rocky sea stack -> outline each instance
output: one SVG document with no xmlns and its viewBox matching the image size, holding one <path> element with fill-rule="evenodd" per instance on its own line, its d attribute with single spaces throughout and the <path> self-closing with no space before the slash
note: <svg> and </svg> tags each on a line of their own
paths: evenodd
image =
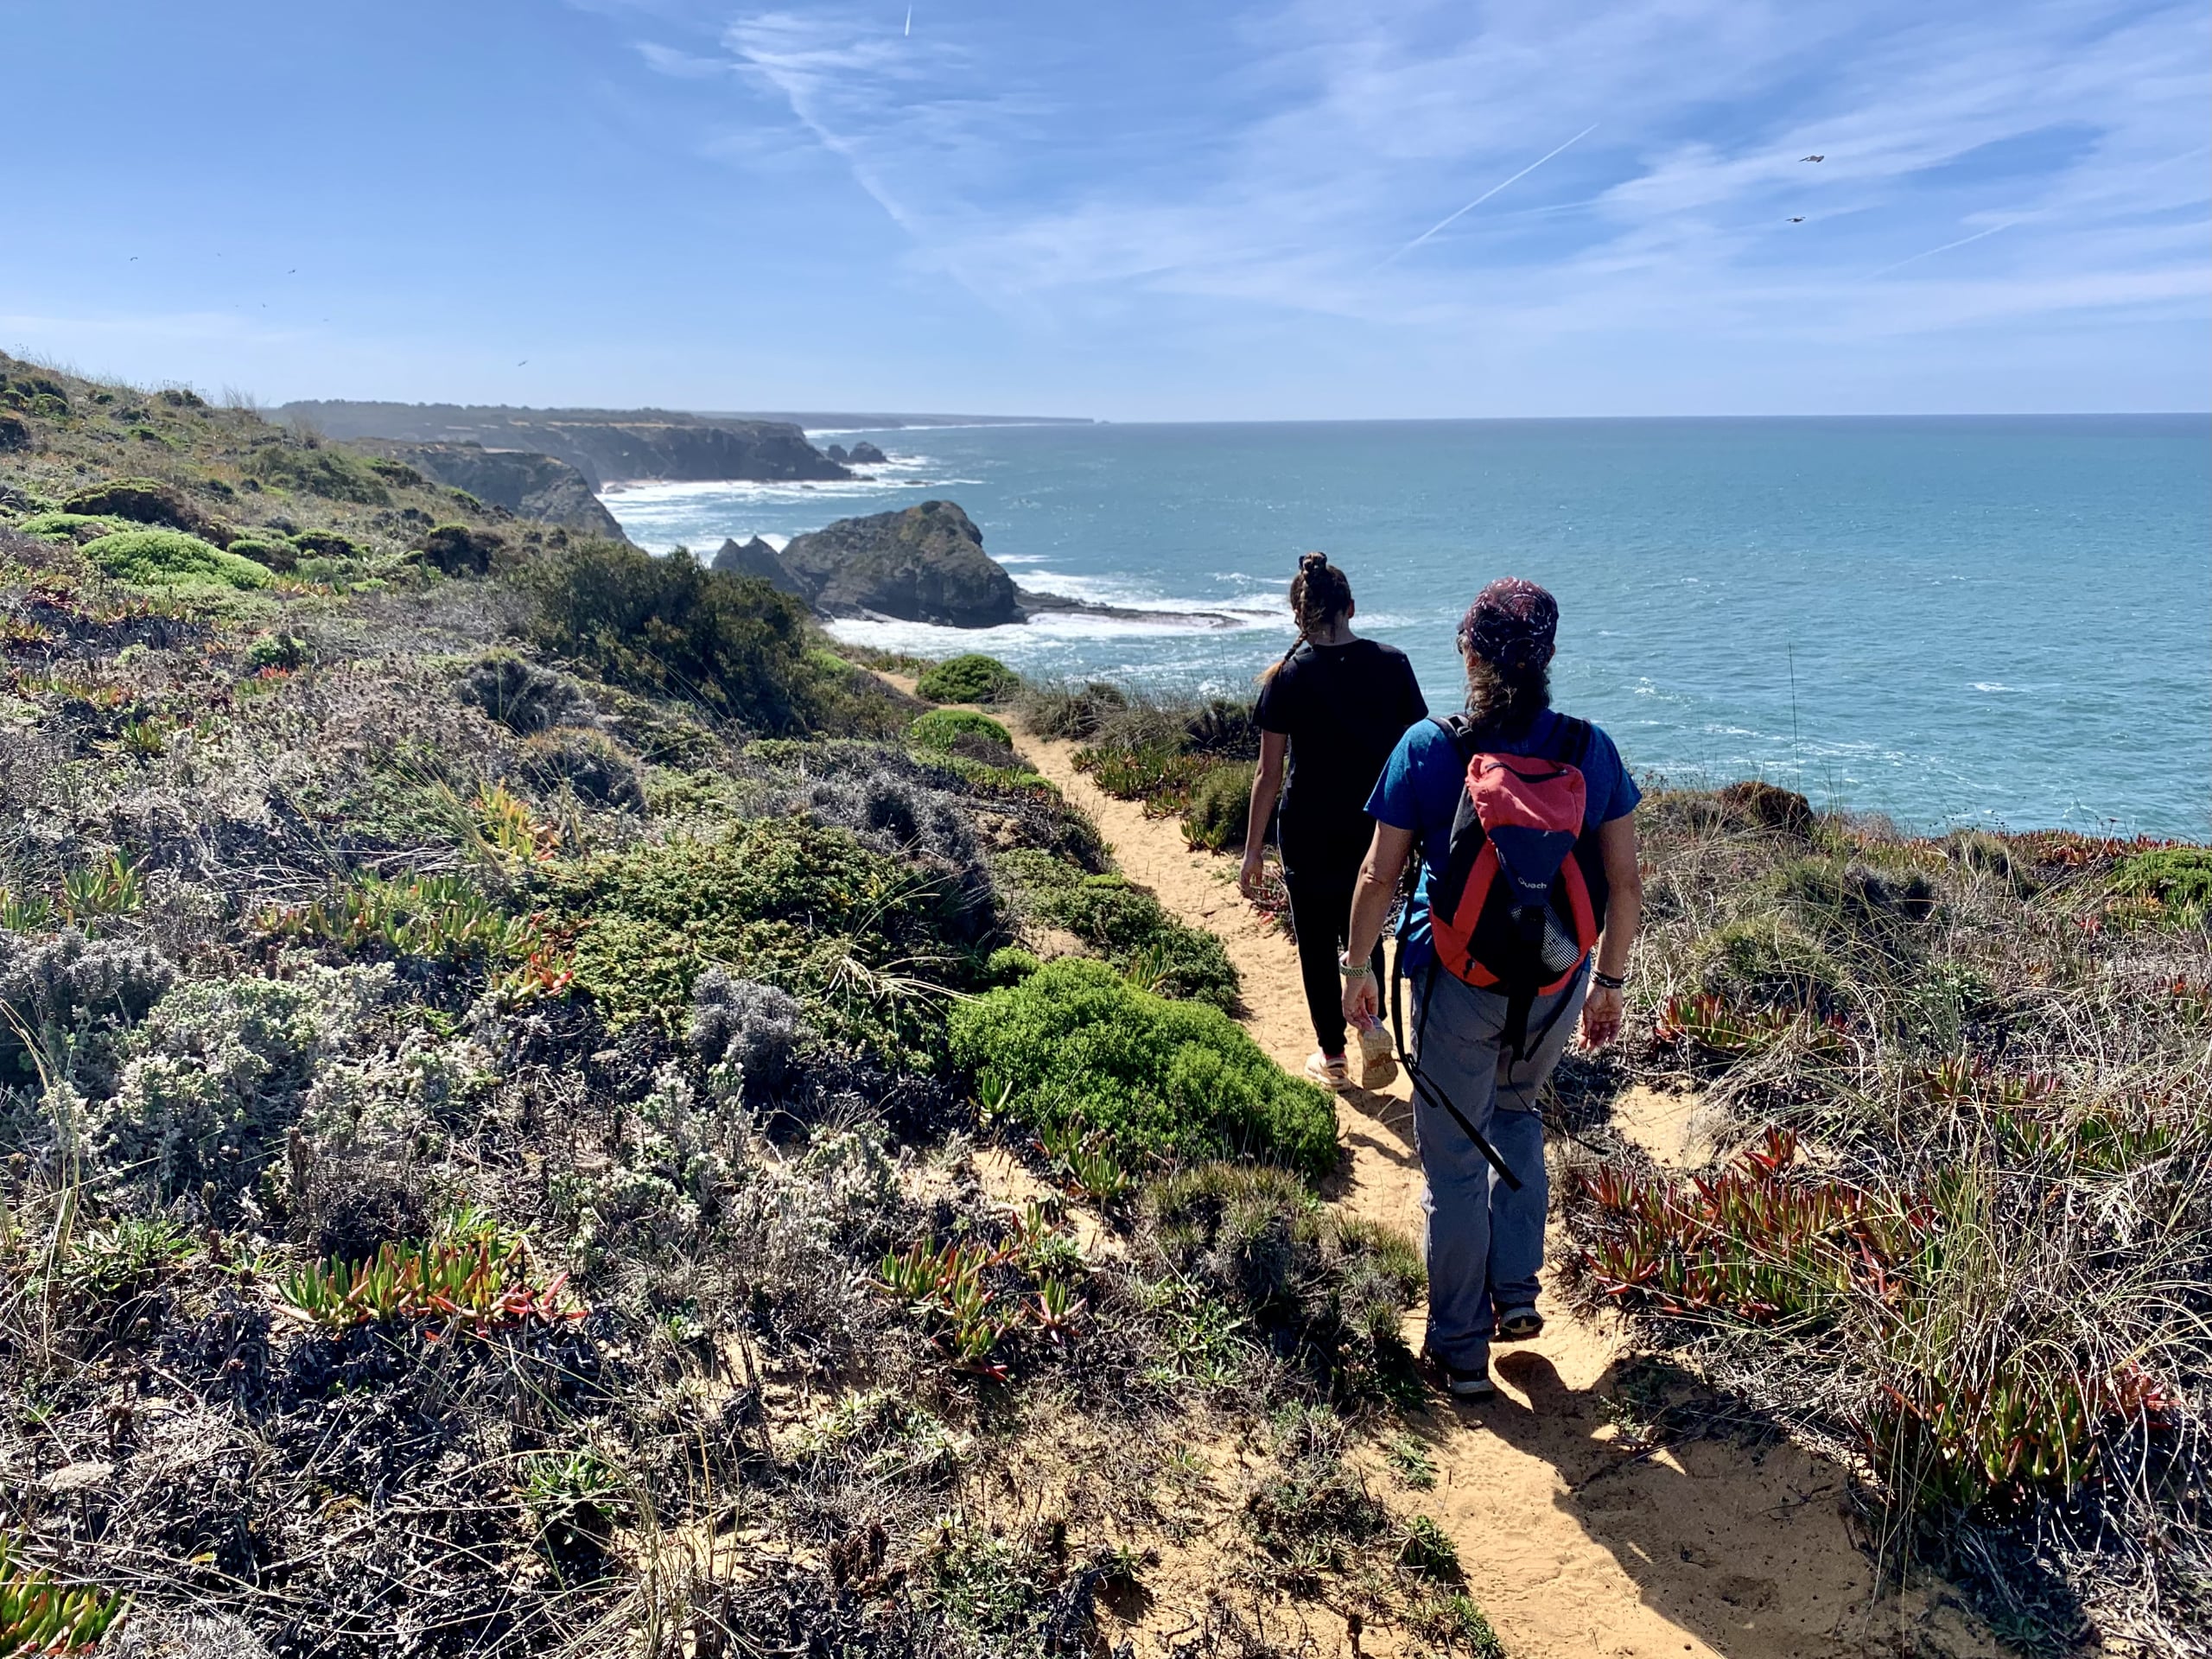
<svg viewBox="0 0 2212 1659">
<path fill-rule="evenodd" d="M 727 537 L 711 560 L 711 569 L 766 581 L 779 592 L 807 598 L 807 590 L 785 564 L 776 550 L 758 534 L 743 544 Z"/>
<path fill-rule="evenodd" d="M 831 616 L 880 615 L 943 626 L 978 628 L 1024 620 L 1026 614 L 1012 576 L 983 551 L 982 533 L 959 505 L 932 499 L 906 509 L 839 521 L 791 541 L 779 560 L 817 608 Z"/>
</svg>

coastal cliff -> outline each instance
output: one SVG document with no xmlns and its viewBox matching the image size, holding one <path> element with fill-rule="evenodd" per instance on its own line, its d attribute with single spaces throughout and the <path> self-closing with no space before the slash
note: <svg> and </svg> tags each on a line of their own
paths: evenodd
<svg viewBox="0 0 2212 1659">
<path fill-rule="evenodd" d="M 476 443 L 413 443 L 370 441 L 359 447 L 408 465 L 435 482 L 465 491 L 479 499 L 521 517 L 557 524 L 590 535 L 626 539 L 619 524 L 601 502 L 583 474 L 571 464 L 550 455 L 516 450 L 487 449 Z"/>
<path fill-rule="evenodd" d="M 279 412 L 333 437 L 478 445 L 488 450 L 510 449 L 549 454 L 575 467 L 596 492 L 611 481 L 713 481 L 716 480 L 828 481 L 850 478 L 850 471 L 813 448 L 798 425 L 780 422 L 702 419 L 678 412 L 653 410 L 624 410 L 390 404 L 328 400 L 289 404 Z"/>
</svg>

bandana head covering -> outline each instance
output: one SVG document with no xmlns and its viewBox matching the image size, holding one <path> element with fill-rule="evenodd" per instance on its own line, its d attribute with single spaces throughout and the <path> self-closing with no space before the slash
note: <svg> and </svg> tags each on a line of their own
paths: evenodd
<svg viewBox="0 0 2212 1659">
<path fill-rule="evenodd" d="M 1559 613 L 1557 602 L 1546 589 L 1525 579 L 1508 577 L 1494 581 L 1481 590 L 1462 621 L 1458 637 L 1462 649 L 1509 673 L 1525 672 L 1548 665 L 1554 654 Z"/>
</svg>

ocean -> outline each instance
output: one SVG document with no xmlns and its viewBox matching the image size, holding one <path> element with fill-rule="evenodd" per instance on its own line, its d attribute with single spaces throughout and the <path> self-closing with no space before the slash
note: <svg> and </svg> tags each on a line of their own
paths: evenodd
<svg viewBox="0 0 2212 1659">
<path fill-rule="evenodd" d="M 1554 701 L 1606 727 L 1638 773 L 1694 785 L 1756 775 L 1850 810 L 1885 812 L 1907 829 L 2048 827 L 2212 840 L 2212 416 L 1625 420 L 923 428 L 813 435 L 817 443 L 872 439 L 890 461 L 849 484 L 664 484 L 609 489 L 605 502 L 640 546 L 712 552 L 725 536 L 784 540 L 835 519 L 942 496 L 968 510 L 991 553 L 1026 587 L 1164 613 L 1205 608 L 1230 620 L 1216 628 L 1067 618 L 982 632 L 872 621 L 835 624 L 839 638 L 931 656 L 982 649 L 1032 674 L 1242 696 L 1292 639 L 1284 593 L 1300 550 L 1325 548 L 1353 582 L 1359 630 L 1407 651 L 1433 708 L 1457 704 L 1456 619 L 1484 581 L 1511 573 L 1543 582 L 1563 609 Z"/>
</svg>

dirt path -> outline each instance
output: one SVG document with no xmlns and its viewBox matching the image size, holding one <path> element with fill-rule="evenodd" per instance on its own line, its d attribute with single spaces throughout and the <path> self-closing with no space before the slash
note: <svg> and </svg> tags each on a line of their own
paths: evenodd
<svg viewBox="0 0 2212 1659">
<path fill-rule="evenodd" d="M 1584 1659 L 1587 1656 L 1724 1655 L 1729 1659 L 1829 1659 L 1859 1654 L 1999 1655 L 1947 1597 L 1873 1600 L 1874 1575 L 1848 1518 L 1842 1472 L 1785 1442 L 1759 1450 L 1707 1440 L 1638 1456 L 1621 1443 L 1605 1408 L 1624 1354 L 1618 1332 L 1575 1317 L 1548 1294 L 1544 1337 L 1498 1352 L 1499 1399 L 1482 1408 L 1437 1402 L 1419 1428 L 1438 1467 L 1435 1490 L 1406 1497 L 1452 1534 L 1473 1594 L 1515 1659 Z M 1023 736 L 1020 751 L 1100 825 L 1122 871 L 1185 920 L 1219 934 L 1242 976 L 1251 1034 L 1284 1066 L 1296 1072 L 1315 1045 L 1299 986 L 1294 946 L 1236 893 L 1230 860 L 1185 850 L 1177 823 L 1145 819 L 1139 804 L 1108 797 L 1073 767 L 1074 745 Z M 1355 1211 L 1419 1235 L 1421 1183 L 1406 1083 L 1384 1094 L 1351 1094 L 1338 1107 L 1351 1166 L 1338 1200 Z M 1656 1124 L 1668 1152 L 1680 1157 L 1681 1126 Z"/>
</svg>

